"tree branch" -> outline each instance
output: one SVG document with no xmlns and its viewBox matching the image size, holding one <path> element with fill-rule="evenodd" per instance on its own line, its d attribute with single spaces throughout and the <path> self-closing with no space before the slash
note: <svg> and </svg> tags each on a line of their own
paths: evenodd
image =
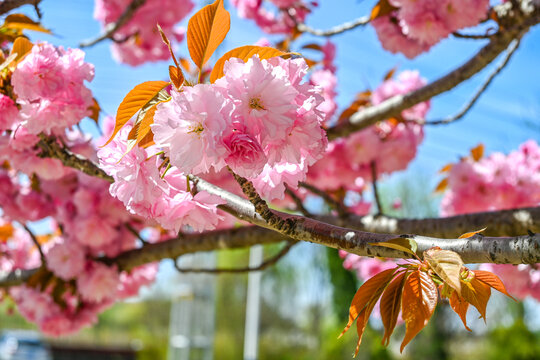
<svg viewBox="0 0 540 360">
<path fill-rule="evenodd" d="M 380 216 L 384 214 L 382 206 L 382 203 L 379 196 L 377 180 L 377 175 L 376 162 L 377 161 L 373 160 L 370 165 L 371 168 L 372 184 L 374 196 L 377 207 L 377 211 L 376 216 Z"/>
<path fill-rule="evenodd" d="M 364 16 L 356 19 L 352 21 L 344 23 L 327 30 L 314 29 L 303 23 L 297 23 L 297 29 L 301 32 L 306 32 L 316 36 L 320 36 L 327 37 L 339 34 L 367 24 L 371 21 L 369 16 Z M 295 17 L 291 16 L 294 21 Z"/>
<path fill-rule="evenodd" d="M 120 16 L 117 21 L 113 23 L 109 23 L 105 28 L 103 34 L 94 39 L 83 42 L 78 45 L 82 48 L 92 46 L 106 39 L 111 39 L 117 31 L 131 19 L 135 13 L 147 0 L 132 0 L 131 2 Z"/>
<path fill-rule="evenodd" d="M 179 267 L 175 260 L 175 267 L 179 272 L 186 273 L 208 273 L 212 274 L 233 273 L 243 273 L 248 272 L 261 271 L 275 264 L 289 252 L 289 250 L 298 242 L 292 241 L 288 241 L 286 245 L 275 255 L 269 258 L 262 262 L 259 266 L 253 267 L 229 268 L 202 269 L 194 268 L 183 268 Z"/>
<path fill-rule="evenodd" d="M 324 191 L 311 184 L 304 182 L 299 182 L 299 186 L 304 188 L 314 194 L 321 197 L 325 201 L 327 205 L 338 213 L 339 217 L 344 218 L 348 217 L 349 214 L 346 208 L 342 202 L 333 198 L 331 195 Z"/>
<path fill-rule="evenodd" d="M 218 207 L 241 219 L 247 221 L 255 225 L 276 231 L 295 240 L 313 242 L 330 247 L 342 249 L 363 256 L 373 256 L 395 258 L 407 258 L 408 254 L 390 249 L 375 246 L 370 244 L 395 238 L 395 234 L 379 234 L 340 227 L 317 220 L 288 214 L 269 209 L 264 201 L 258 202 L 256 191 L 253 195 L 248 181 L 244 182 L 240 179 L 243 190 L 257 205 L 239 196 L 226 191 L 195 176 L 189 174 L 189 179 L 196 183 L 196 191 L 206 191 L 210 194 L 219 196 L 227 203 Z M 466 263 L 479 263 L 486 262 L 519 264 L 540 262 L 540 235 L 536 234 L 511 237 L 484 237 L 479 235 L 466 239 L 446 239 L 408 234 L 407 237 L 415 239 L 420 253 L 432 247 L 436 246 L 459 253 Z M 90 175 L 95 174 L 96 170 L 103 171 L 90 161 L 76 157 L 77 161 L 73 164 L 80 170 Z M 534 217 L 530 220 L 531 212 L 518 213 L 523 222 L 536 221 Z M 396 232 L 404 233 L 404 228 L 396 228 Z M 165 256 L 166 258 L 177 257 L 182 254 Z M 158 259 L 147 258 L 147 263 Z M 200 239 L 206 239 L 207 234 L 203 234 Z M 71 164 L 70 160 L 62 162 L 66 164 Z M 206 251 L 203 247 L 196 251 Z M 87 170 L 81 163 L 89 167 Z M 207 249 L 212 251 L 216 247 Z M 64 158 L 64 154 L 59 157 Z"/>
<path fill-rule="evenodd" d="M 407 94 L 394 96 L 377 105 L 364 108 L 352 115 L 349 120 L 329 129 L 327 133 L 330 140 L 348 135 L 386 119 L 398 115 L 402 111 L 422 102 L 430 99 L 455 87 L 480 71 L 490 63 L 503 51 L 507 48 L 513 40 L 521 36 L 531 27 L 540 22 L 540 8 L 535 8 L 529 13 L 525 14 L 517 10 L 501 12 L 499 16 L 499 22 L 515 24 L 513 26 L 505 27 L 492 37 L 488 44 L 479 51 L 463 65 L 435 81 Z"/>
<path fill-rule="evenodd" d="M 447 124 L 458 120 L 462 118 L 469 111 L 491 83 L 494 78 L 505 68 L 509 61 L 512 56 L 515 52 L 519 46 L 520 42 L 520 38 L 513 41 L 510 45 L 504 58 L 501 62 L 490 74 L 486 79 L 482 85 L 464 107 L 456 114 L 452 116 L 448 117 L 444 119 L 431 121 L 424 123 L 427 125 L 434 125 Z"/>
<path fill-rule="evenodd" d="M 35 9 L 40 2 L 42 0 L 3 0 L 5 1 L 0 2 L 0 15 L 2 15 L 12 10 L 22 6 L 25 5 L 30 5 L 28 4 L 34 5 Z"/>
<path fill-rule="evenodd" d="M 26 231 L 29 235 L 30 236 L 32 241 L 37 248 L 39 252 L 42 266 L 45 266 L 46 264 L 46 259 L 40 244 L 35 235 L 31 230 L 26 224 L 21 224 Z"/>
</svg>

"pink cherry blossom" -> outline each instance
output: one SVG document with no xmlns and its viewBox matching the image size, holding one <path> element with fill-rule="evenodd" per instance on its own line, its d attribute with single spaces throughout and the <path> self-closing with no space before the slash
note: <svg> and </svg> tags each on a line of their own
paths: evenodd
<svg viewBox="0 0 540 360">
<path fill-rule="evenodd" d="M 186 87 L 182 93 L 172 90 L 172 100 L 159 104 L 155 114 L 152 129 L 156 145 L 164 149 L 172 165 L 176 166 L 182 172 L 195 174 L 207 172 L 213 166 L 218 172 L 224 165 L 223 157 L 226 151 L 220 139 L 221 135 L 230 125 L 230 118 L 233 105 L 225 96 L 212 85 L 200 84 L 191 87 Z"/>
<path fill-rule="evenodd" d="M 254 177 L 261 173 L 262 170 L 267 162 L 267 159 L 261 146 L 257 140 L 245 131 L 245 127 L 241 124 L 233 124 L 234 129 L 231 130 L 228 135 L 223 138 L 223 143 L 227 151 L 225 161 L 232 170 L 240 176 L 249 178 Z"/>
<path fill-rule="evenodd" d="M 69 280 L 77 277 L 84 271 L 85 257 L 85 253 L 83 248 L 75 242 L 71 241 L 66 241 L 63 239 L 58 239 L 53 247 L 46 254 L 48 268 L 57 276 L 65 280 Z"/>
<path fill-rule="evenodd" d="M 84 81 L 91 81 L 95 75 L 93 65 L 84 62 L 84 52 L 78 49 L 71 49 L 65 50 L 61 47 L 57 48 L 47 43 L 42 43 L 33 46 L 32 50 L 18 65 L 12 76 L 12 83 L 14 91 L 18 95 L 17 102 L 21 106 L 20 116 L 31 135 L 43 132 L 49 134 L 54 131 L 62 130 L 77 123 L 91 112 L 87 109 L 93 104 L 92 93 L 85 85 Z"/>
<path fill-rule="evenodd" d="M 115 39 L 122 40 L 111 45 L 114 58 L 120 62 L 135 66 L 151 61 L 166 60 L 170 58 L 169 50 L 162 40 L 155 24 L 159 24 L 169 39 L 175 43 L 179 43 L 184 40 L 185 29 L 174 26 L 189 14 L 194 6 L 192 0 L 147 0 L 134 14 L 127 23 L 114 33 Z M 119 18 L 131 2 L 130 0 L 96 0 L 94 12 L 94 17 L 101 22 L 104 27 L 109 26 Z"/>
<path fill-rule="evenodd" d="M 13 124 L 17 121 L 18 111 L 17 107 L 15 105 L 14 101 L 6 95 L 0 94 L 0 132 L 11 128 Z"/>
<path fill-rule="evenodd" d="M 85 264 L 85 269 L 77 279 L 77 289 L 83 299 L 92 302 L 100 302 L 107 299 L 112 299 L 116 296 L 120 279 L 118 273 L 115 268 L 107 266 L 101 263 L 89 261 Z"/>
</svg>

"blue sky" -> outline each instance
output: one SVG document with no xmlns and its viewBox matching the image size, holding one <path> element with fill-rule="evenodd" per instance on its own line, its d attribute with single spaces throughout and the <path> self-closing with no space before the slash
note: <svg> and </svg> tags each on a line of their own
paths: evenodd
<svg viewBox="0 0 540 360">
<path fill-rule="evenodd" d="M 425 140 L 419 149 L 419 153 L 409 170 L 434 174 L 441 166 L 466 154 L 470 148 L 481 142 L 485 144 L 487 152 L 498 151 L 508 152 L 529 138 L 540 140 L 540 68 L 537 63 L 540 53 L 540 29 L 534 29 L 525 36 L 520 47 L 508 65 L 463 120 L 450 125 L 426 128 Z M 455 39 L 446 39 L 426 53 L 410 61 L 403 56 L 391 54 L 382 49 L 371 26 L 366 26 L 331 38 L 338 46 L 337 59 L 339 84 L 338 89 L 338 102 L 341 108 L 345 108 L 358 92 L 368 87 L 376 87 L 388 70 L 396 66 L 400 69 L 417 69 L 430 82 L 463 63 L 483 45 L 486 41 Z M 152 63 L 135 68 L 115 63 L 109 52 L 109 43 L 106 41 L 86 50 L 88 61 L 96 65 L 96 77 L 89 85 L 105 112 L 114 115 L 118 105 L 129 90 L 139 82 L 166 78 L 168 62 Z M 75 47 L 83 40 L 95 37 L 100 31 L 100 26 L 92 17 L 94 1 L 72 0 L 68 2 L 44 0 L 42 4 L 44 25 L 53 29 L 57 37 L 52 37 L 31 33 L 32 39 L 42 39 L 69 47 Z M 342 0 L 338 1 L 320 0 L 320 6 L 307 18 L 307 23 L 313 27 L 325 29 L 368 13 L 375 1 Z M 485 71 L 450 92 L 433 99 L 428 119 L 438 119 L 457 112 L 483 82 L 489 71 Z M 218 55 L 234 47 L 253 43 L 264 35 L 251 21 L 237 18 L 233 8 L 229 7 L 232 17 L 231 30 L 224 44 L 218 51 Z M 320 38 L 305 36 L 297 45 L 316 41 L 324 42 Z M 187 58 L 187 48 L 183 42 L 176 53 Z M 205 1 L 197 1 L 198 9 Z M 27 12 L 32 13 L 29 6 Z"/>
</svg>

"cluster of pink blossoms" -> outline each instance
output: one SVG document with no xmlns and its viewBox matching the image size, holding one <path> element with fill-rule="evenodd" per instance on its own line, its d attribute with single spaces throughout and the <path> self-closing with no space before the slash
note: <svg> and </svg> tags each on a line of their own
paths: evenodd
<svg viewBox="0 0 540 360">
<path fill-rule="evenodd" d="M 494 153 L 489 156 L 476 161 L 466 157 L 451 167 L 448 177 L 448 189 L 441 203 L 441 214 L 447 216 L 475 212 L 500 210 L 540 205 L 540 147 L 534 140 L 529 140 L 520 146 L 518 150 L 505 155 L 501 153 Z M 540 271 L 527 265 L 505 265 L 483 264 L 482 268 L 493 272 L 500 276 L 512 295 L 519 298 L 531 296 L 540 301 Z"/>
<path fill-rule="evenodd" d="M 423 141 L 423 128 L 422 124 L 429 109 L 429 102 L 423 102 L 401 112 L 402 121 L 391 120 L 383 121 L 364 130 L 355 133 L 346 138 L 341 138 L 331 142 L 324 158 L 315 164 L 310 170 L 308 178 L 310 182 L 325 190 L 336 190 L 341 188 L 356 191 L 361 191 L 367 181 L 371 180 L 371 163 L 375 162 L 378 175 L 385 174 L 404 169 L 415 156 L 418 145 Z M 425 80 L 420 77 L 417 71 L 403 71 L 396 78 L 384 81 L 371 95 L 371 104 L 376 105 L 395 95 L 407 93 L 425 85 Z"/>
<path fill-rule="evenodd" d="M 402 53 L 408 58 L 414 58 L 419 54 L 426 51 L 441 40 L 457 30 L 476 25 L 487 17 L 489 5 L 489 0 L 439 0 L 435 1 L 427 0 L 389 0 L 389 3 L 397 9 L 387 15 L 375 19 L 371 21 L 376 31 L 383 48 L 393 53 Z"/>
<path fill-rule="evenodd" d="M 40 133 L 53 135 L 73 152 L 93 161 L 97 160 L 95 146 L 90 139 L 78 131 L 68 129 L 90 114 L 89 108 L 93 103 L 92 93 L 84 83 L 93 79 L 93 65 L 84 62 L 84 53 L 79 50 L 56 48 L 46 43 L 36 44 L 10 75 L 13 92 L 0 95 L 0 202 L 2 209 L 1 226 L 15 221 L 21 224 L 49 218 L 53 235 L 39 237 L 47 268 L 55 277 L 42 287 L 23 286 L 10 288 L 9 293 L 25 318 L 37 324 L 43 332 L 53 335 L 70 333 L 95 322 L 98 314 L 118 299 L 135 295 L 140 287 L 154 281 L 158 264 L 151 264 L 121 272 L 96 260 L 103 256 L 113 257 L 124 251 L 141 246 L 139 239 L 127 229 L 128 225 L 139 232 L 152 224 L 140 217 L 130 214 L 120 201 L 110 196 L 108 183 L 63 166 L 59 160 L 38 158 L 39 150 L 36 146 Z M 42 264 L 39 252 L 27 231 L 16 225 L 13 232 L 0 238 L 0 271 L 5 272 L 38 267 Z M 168 235 L 155 233 L 149 241 L 160 241 Z M 75 283 L 66 287 L 66 291 L 59 295 L 55 287 Z"/>
<path fill-rule="evenodd" d="M 263 0 L 232 0 L 232 5 L 238 8 L 238 15 L 242 18 L 252 19 L 264 32 L 272 34 L 279 34 L 277 33 L 289 34 L 295 27 L 297 22 L 304 22 L 305 18 L 311 12 L 310 8 L 317 6 L 317 1 L 312 1 L 308 3 L 302 0 L 270 0 L 266 3 L 270 3 L 277 8 L 275 12 L 270 11 L 265 7 Z"/>
<path fill-rule="evenodd" d="M 498 152 L 476 161 L 470 158 L 464 158 L 458 163 L 452 165 L 448 175 L 448 189 L 441 203 L 441 215 L 446 216 L 475 212 L 502 210 L 530 206 L 537 206 L 540 202 L 540 147 L 535 141 L 529 140 L 520 146 L 518 150 L 512 152 L 507 155 Z"/>
<path fill-rule="evenodd" d="M 171 57 L 167 47 L 162 41 L 156 26 L 157 22 L 169 39 L 173 39 L 177 42 L 183 41 L 185 34 L 185 29 L 175 26 L 190 13 L 194 6 L 192 0 L 147 0 L 135 13 L 126 24 L 113 34 L 116 42 L 112 44 L 112 52 L 115 59 L 120 62 L 135 66 L 150 61 L 166 60 Z M 94 13 L 94 17 L 102 23 L 105 29 L 118 20 L 132 1 L 128 0 L 96 0 Z"/>
<path fill-rule="evenodd" d="M 94 76 L 94 66 L 84 61 L 84 52 L 78 49 L 71 49 L 55 48 L 52 44 L 42 43 L 34 46 L 29 54 L 18 65 L 12 76 L 11 80 L 14 92 L 17 96 L 17 103 L 20 107 L 20 119 L 30 135 L 42 132 L 54 133 L 76 124 L 83 118 L 90 114 L 89 108 L 93 105 L 93 99 L 91 91 L 85 86 L 84 81 L 91 81 Z"/>
</svg>

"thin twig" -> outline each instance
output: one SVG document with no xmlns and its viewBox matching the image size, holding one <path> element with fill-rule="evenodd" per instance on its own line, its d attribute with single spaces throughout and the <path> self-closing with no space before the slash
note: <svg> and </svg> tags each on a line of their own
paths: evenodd
<svg viewBox="0 0 540 360">
<path fill-rule="evenodd" d="M 374 196 L 377 207 L 377 211 L 376 216 L 380 216 L 384 215 L 379 195 L 377 181 L 377 172 L 376 163 L 377 162 L 373 161 L 370 163 L 371 169 L 372 180 L 373 190 Z"/>
<path fill-rule="evenodd" d="M 304 188 L 312 193 L 321 197 L 331 208 L 337 212 L 340 218 L 345 218 L 349 216 L 349 214 L 342 202 L 335 199 L 329 194 L 325 191 L 320 189 L 313 185 L 305 182 L 299 182 L 299 186 Z"/>
<path fill-rule="evenodd" d="M 462 65 L 436 80 L 420 88 L 405 94 L 396 95 L 389 98 L 377 105 L 363 108 L 350 116 L 348 120 L 328 129 L 327 134 L 329 140 L 345 136 L 368 127 L 380 121 L 390 118 L 419 103 L 430 99 L 455 87 L 482 70 L 510 46 L 511 42 L 525 33 L 532 27 L 540 23 L 540 8 L 536 8 L 526 13 L 520 11 L 510 11 L 506 14 L 498 13 L 499 20 L 506 24 L 504 31 L 497 32 L 486 45 Z"/>
<path fill-rule="evenodd" d="M 34 244 L 37 248 L 39 252 L 41 260 L 42 266 L 45 266 L 46 262 L 46 259 L 40 244 L 35 235 L 31 230 L 26 224 L 21 224 L 26 231 L 27 231 L 31 238 Z"/>
<path fill-rule="evenodd" d="M 92 40 L 87 41 L 83 42 L 79 45 L 81 48 L 88 47 L 92 46 L 106 39 L 112 38 L 116 32 L 132 18 L 138 8 L 139 9 L 147 0 L 132 0 L 131 2 L 120 16 L 116 22 L 108 24 L 105 28 L 104 33 Z"/>
<path fill-rule="evenodd" d="M 464 34 L 459 32 L 456 32 L 452 33 L 452 35 L 457 38 L 467 39 L 480 40 L 486 39 L 490 39 L 494 34 L 487 34 L 489 33 L 483 34 Z"/>
<path fill-rule="evenodd" d="M 297 23 L 297 29 L 301 32 L 306 32 L 316 36 L 322 36 L 327 37 L 339 34 L 367 24 L 371 21 L 369 16 L 364 16 L 354 20 L 350 22 L 347 22 L 329 29 L 327 30 L 314 29 L 303 23 Z M 294 20 L 295 18 L 291 16 Z"/>
<path fill-rule="evenodd" d="M 147 245 L 150 243 L 145 240 L 144 240 L 138 231 L 132 227 L 132 225 L 128 223 L 126 223 L 125 226 L 128 231 L 129 231 L 142 242 L 143 246 Z"/>
<path fill-rule="evenodd" d="M 473 107 L 476 102 L 485 91 L 491 83 L 494 78 L 505 68 L 508 63 L 510 59 L 517 49 L 520 43 L 520 38 L 516 38 L 510 45 L 505 56 L 501 62 L 494 70 L 486 79 L 482 85 L 473 96 L 458 113 L 444 119 L 437 120 L 426 122 L 426 125 L 435 125 L 448 124 L 458 120 L 464 117 L 469 110 Z"/>
<path fill-rule="evenodd" d="M 285 185 L 285 190 L 286 194 L 290 196 L 293 200 L 294 201 L 296 206 L 296 210 L 300 212 L 305 216 L 309 217 L 313 217 L 313 215 L 304 207 L 302 199 L 297 196 L 290 188 L 286 183 Z"/>
<path fill-rule="evenodd" d="M 204 269 L 190 268 L 180 268 L 175 260 L 174 265 L 176 269 L 180 272 L 185 273 L 208 273 L 212 274 L 231 273 L 243 273 L 248 272 L 261 271 L 275 264 L 288 253 L 291 248 L 298 243 L 295 241 L 288 241 L 286 246 L 285 246 L 275 255 L 262 262 L 261 264 L 255 267 L 227 268 Z"/>
</svg>

